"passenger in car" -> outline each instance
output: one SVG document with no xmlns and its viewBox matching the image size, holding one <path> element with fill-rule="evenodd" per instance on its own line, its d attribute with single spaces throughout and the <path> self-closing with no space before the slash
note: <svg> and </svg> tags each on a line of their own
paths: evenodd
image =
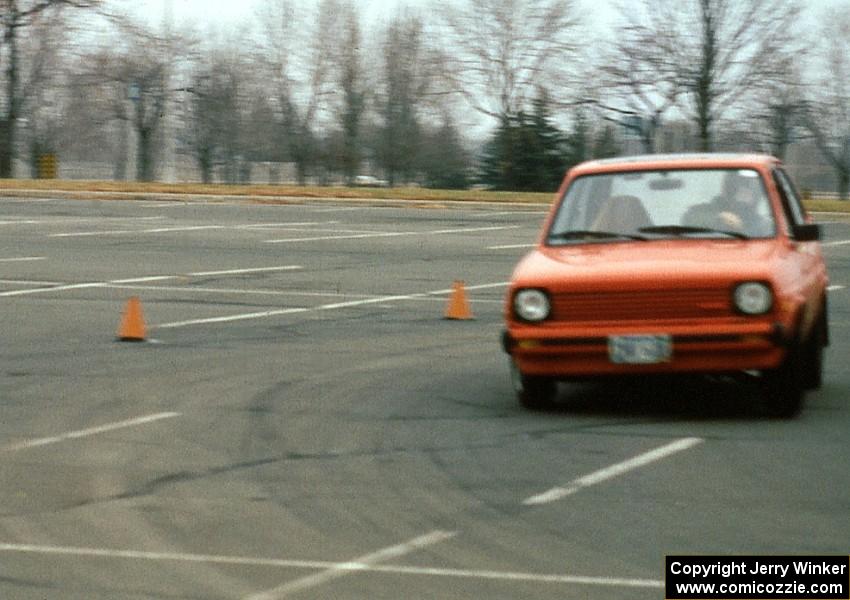
<svg viewBox="0 0 850 600">
<path fill-rule="evenodd" d="M 605 202 L 591 225 L 591 229 L 595 231 L 605 231 L 621 233 L 636 233 L 640 228 L 652 225 L 652 221 L 639 198 L 629 195 L 610 196 Z"/>
</svg>

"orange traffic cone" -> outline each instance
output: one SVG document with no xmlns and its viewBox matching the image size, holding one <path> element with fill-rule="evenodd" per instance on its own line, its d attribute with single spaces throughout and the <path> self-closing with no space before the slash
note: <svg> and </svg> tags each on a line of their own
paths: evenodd
<svg viewBox="0 0 850 600">
<path fill-rule="evenodd" d="M 140 301 L 138 297 L 134 296 L 128 300 L 118 331 L 118 339 L 121 341 L 144 341 L 146 330 Z"/>
<path fill-rule="evenodd" d="M 463 281 L 455 280 L 452 287 L 452 292 L 447 305 L 444 316 L 445 319 L 462 320 L 472 319 L 473 317 L 467 300 Z"/>
</svg>

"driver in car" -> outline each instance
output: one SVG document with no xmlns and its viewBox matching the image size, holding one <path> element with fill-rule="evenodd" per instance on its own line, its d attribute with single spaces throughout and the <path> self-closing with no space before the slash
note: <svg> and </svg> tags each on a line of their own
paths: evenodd
<svg viewBox="0 0 850 600">
<path fill-rule="evenodd" d="M 738 175 L 731 181 L 722 195 L 714 198 L 709 204 L 693 207 L 684 216 L 683 223 L 695 225 L 697 224 L 735 231 L 750 237 L 767 237 L 773 234 L 773 225 L 760 208 L 765 208 L 766 197 L 757 176 L 746 176 Z M 713 222 L 705 223 L 708 218 Z"/>
<path fill-rule="evenodd" d="M 739 177 L 734 186 L 732 197 L 726 203 L 726 208 L 719 213 L 718 217 L 723 224 L 731 229 L 756 237 L 763 237 L 770 234 L 772 227 L 768 220 L 758 212 L 759 201 L 764 202 L 765 198 L 757 179 Z"/>
</svg>

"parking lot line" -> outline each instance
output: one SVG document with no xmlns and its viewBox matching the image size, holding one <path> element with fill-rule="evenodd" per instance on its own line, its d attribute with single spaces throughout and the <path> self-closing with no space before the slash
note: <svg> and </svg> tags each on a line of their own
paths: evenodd
<svg viewBox="0 0 850 600">
<path fill-rule="evenodd" d="M 319 225 L 330 225 L 340 223 L 336 220 L 330 221 L 318 221 L 294 222 L 257 223 L 257 224 L 240 225 L 235 227 L 237 229 L 251 230 L 252 229 L 271 229 L 312 226 Z"/>
<path fill-rule="evenodd" d="M 0 293 L 0 297 L 11 297 L 71 290 L 105 287 L 119 287 L 126 284 L 134 284 L 173 280 L 189 277 L 197 277 L 264 272 L 300 270 L 302 266 L 296 265 L 223 270 L 219 271 L 198 272 L 170 275 L 157 275 L 97 282 L 89 282 L 73 284 L 55 284 L 37 288 L 12 290 Z"/>
<path fill-rule="evenodd" d="M 83 232 L 51 234 L 47 237 L 63 238 L 76 237 L 89 237 L 98 236 L 121 235 L 144 234 L 179 232 L 225 229 L 225 226 L 217 225 L 205 225 L 201 226 L 167 227 L 146 229 L 128 230 L 95 231 Z"/>
<path fill-rule="evenodd" d="M 150 561 L 163 561 L 258 567 L 315 569 L 383 573 L 387 574 L 458 578 L 528 583 L 659 589 L 664 587 L 664 581 L 652 579 L 610 577 L 483 570 L 358 563 L 351 561 L 342 563 L 330 561 L 261 558 L 253 557 L 175 553 L 79 547 L 45 546 L 41 545 L 0 543 L 0 552 L 26 554 Z"/>
<path fill-rule="evenodd" d="M 316 587 L 354 572 L 364 570 L 378 563 L 383 562 L 409 554 L 417 550 L 446 540 L 455 536 L 457 532 L 449 532 L 437 530 L 414 538 L 404 543 L 382 549 L 359 557 L 347 562 L 335 564 L 320 572 L 285 583 L 271 590 L 247 596 L 243 600 L 276 600 L 300 591 Z"/>
<path fill-rule="evenodd" d="M 29 262 L 45 260 L 47 257 L 14 257 L 12 258 L 0 258 L 0 263 L 15 262 Z"/>
<path fill-rule="evenodd" d="M 143 221 L 163 220 L 164 216 L 136 217 L 66 217 L 30 219 L 13 219 L 0 221 L 0 225 L 15 225 L 19 224 L 34 225 L 44 225 L 51 226 L 97 222 L 95 223 L 112 222 Z"/>
<path fill-rule="evenodd" d="M 61 285 L 61 282 L 34 280 L 1 279 L 0 280 L 0 284 L 28 285 L 35 286 L 57 286 Z"/>
<path fill-rule="evenodd" d="M 450 288 L 404 295 L 381 296 L 335 303 L 324 304 L 312 307 L 304 307 L 280 309 L 257 312 L 236 314 L 218 317 L 202 318 L 152 325 L 149 329 L 171 329 L 197 325 L 223 323 L 245 320 L 251 320 L 293 314 L 298 314 L 322 311 L 326 311 L 399 301 L 416 300 L 452 293 L 454 291 Z M 466 286 L 465 290 L 470 291 L 508 286 L 507 282 L 494 283 Z M 188 287 L 186 291 L 192 291 Z"/>
<path fill-rule="evenodd" d="M 184 292 L 194 294 L 252 295 L 284 296 L 295 297 L 309 297 L 320 298 L 324 297 L 345 298 L 384 298 L 374 294 L 362 294 L 326 291 L 306 292 L 290 290 L 262 289 L 244 289 L 178 286 L 158 286 L 115 284 L 108 284 L 103 287 L 119 289 L 177 292 Z"/>
<path fill-rule="evenodd" d="M 701 438 L 690 437 L 680 439 L 627 460 L 593 472 L 573 480 L 564 486 L 555 487 L 543 493 L 530 497 L 522 502 L 527 506 L 540 505 L 556 501 L 572 494 L 580 490 L 613 478 L 662 459 L 671 455 L 690 448 L 705 441 Z"/>
<path fill-rule="evenodd" d="M 186 320 L 155 325 L 150 327 L 150 329 L 167 329 L 180 328 L 194 325 L 224 323 L 245 320 L 249 320 L 273 317 L 278 316 L 308 312 L 311 309 L 305 308 L 289 308 L 285 309 L 281 309 L 217 317 Z"/>
<path fill-rule="evenodd" d="M 197 272 L 188 273 L 189 276 L 196 277 L 201 277 L 222 275 L 245 274 L 297 270 L 304 268 L 298 265 L 286 265 L 284 266 L 236 269 L 215 271 Z"/>
<path fill-rule="evenodd" d="M 0 297 L 10 297 L 28 295 L 58 291 L 62 291 L 82 289 L 102 287 L 106 284 L 103 282 L 87 282 L 89 283 L 70 284 L 45 287 L 41 287 L 29 289 L 24 289 L 12 290 L 4 292 L 0 292 Z"/>
<path fill-rule="evenodd" d="M 99 426 L 76 431 L 69 432 L 55 436 L 28 440 L 0 448 L 0 451 L 10 452 L 49 445 L 69 440 L 83 438 L 121 429 L 147 424 L 161 420 L 180 416 L 180 413 L 174 412 L 164 412 L 162 413 L 154 414 Z"/>
<path fill-rule="evenodd" d="M 345 212 L 372 210 L 380 208 L 389 208 L 387 207 L 381 207 L 359 206 L 337 206 L 339 207 L 323 208 L 316 208 L 308 209 L 307 212 L 318 213 Z"/>
<path fill-rule="evenodd" d="M 532 248 L 536 245 L 532 243 L 525 243 L 523 244 L 500 245 L 492 246 L 488 246 L 487 249 L 490 250 L 517 249 L 524 248 Z"/>
<path fill-rule="evenodd" d="M 428 236 L 432 235 L 461 234 L 512 229 L 520 228 L 520 225 L 510 225 L 506 226 L 496 226 L 465 228 L 458 228 L 437 230 L 423 231 L 379 232 L 331 236 L 318 236 L 291 238 L 275 239 L 265 240 L 265 243 L 275 244 L 284 243 L 319 241 L 325 241 L 390 237 Z"/>
</svg>

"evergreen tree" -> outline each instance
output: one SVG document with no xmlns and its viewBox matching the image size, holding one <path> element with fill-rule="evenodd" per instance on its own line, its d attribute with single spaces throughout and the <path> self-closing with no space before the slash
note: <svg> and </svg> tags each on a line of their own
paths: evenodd
<svg viewBox="0 0 850 600">
<path fill-rule="evenodd" d="M 445 116 L 441 127 L 428 134 L 420 158 L 420 166 L 424 175 L 426 187 L 445 189 L 462 189 L 469 186 L 469 170 L 470 160 L 467 152 L 463 147 L 460 134 L 449 116 Z"/>
<path fill-rule="evenodd" d="M 620 155 L 620 147 L 616 140 L 614 130 L 610 124 L 606 124 L 602 130 L 598 132 L 595 141 L 593 151 L 593 157 L 598 159 L 614 157 Z"/>
<path fill-rule="evenodd" d="M 540 94 L 533 104 L 532 114 L 521 112 L 503 117 L 500 124 L 485 147 L 479 178 L 481 182 L 495 189 L 518 191 L 554 191 L 561 182 L 567 164 L 564 135 L 552 122 L 545 94 Z"/>
<path fill-rule="evenodd" d="M 537 166 L 538 185 L 532 188 L 538 191 L 553 191 L 557 189 L 563 178 L 567 166 L 566 145 L 565 135 L 553 124 L 549 108 L 548 94 L 541 90 L 533 104 L 534 111 L 532 115 L 531 122 L 534 132 L 536 154 L 538 159 Z"/>
<path fill-rule="evenodd" d="M 591 158 L 590 126 L 584 110 L 579 109 L 575 112 L 573 127 L 571 133 L 566 137 L 567 155 L 567 165 L 571 167 Z"/>
</svg>

